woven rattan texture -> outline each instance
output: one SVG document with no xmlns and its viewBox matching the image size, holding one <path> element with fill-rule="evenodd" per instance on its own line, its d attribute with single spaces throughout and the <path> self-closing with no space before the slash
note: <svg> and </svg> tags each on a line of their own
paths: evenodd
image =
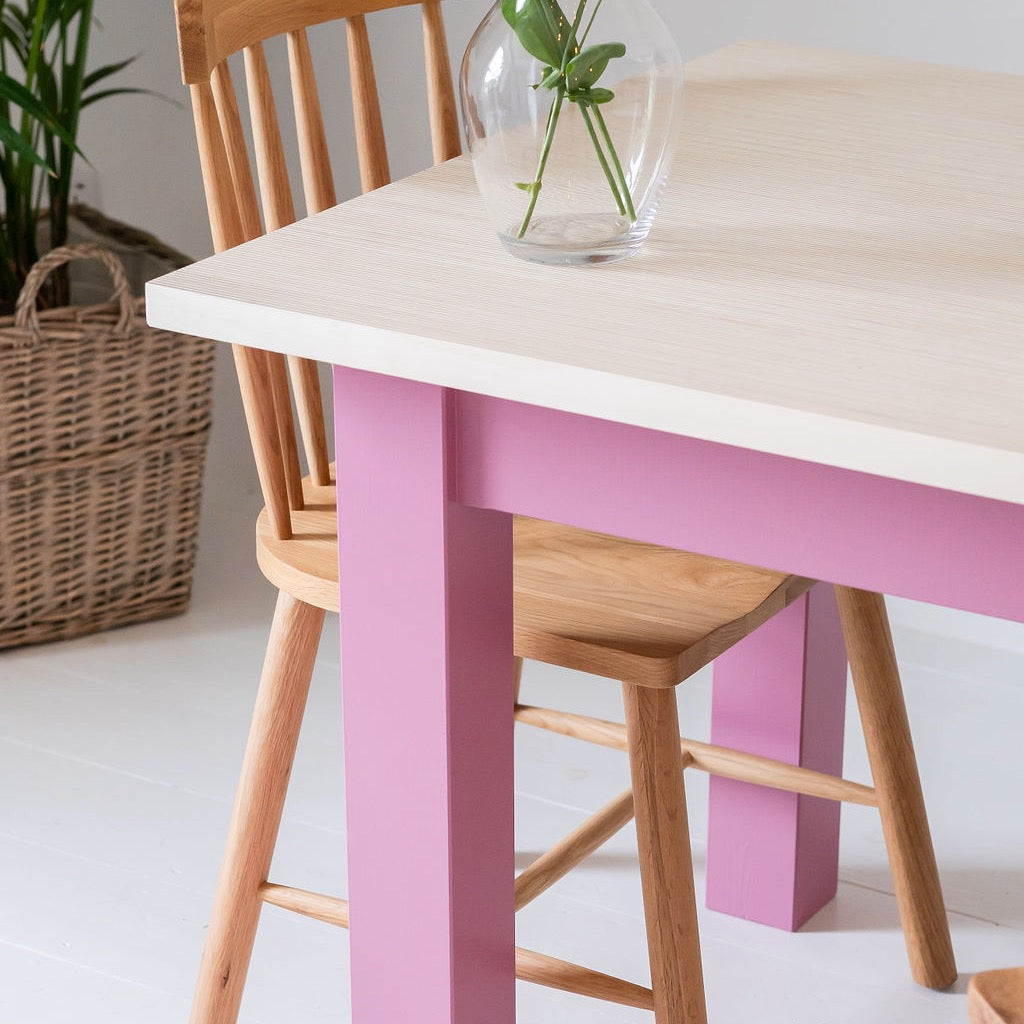
<svg viewBox="0 0 1024 1024">
<path fill-rule="evenodd" d="M 37 330 L 0 318 L 0 648 L 65 638 L 184 611 L 189 601 L 195 553 L 202 474 L 211 419 L 212 342 L 147 327 L 143 300 L 129 298 L 126 288 L 117 292 L 117 302 L 103 307 L 69 307 L 40 313 Z"/>
</svg>

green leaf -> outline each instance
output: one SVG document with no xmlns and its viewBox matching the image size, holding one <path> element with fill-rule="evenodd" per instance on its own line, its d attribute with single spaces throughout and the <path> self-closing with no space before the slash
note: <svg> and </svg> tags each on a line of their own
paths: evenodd
<svg viewBox="0 0 1024 1024">
<path fill-rule="evenodd" d="M 0 39 L 14 47 L 20 53 L 24 49 L 26 38 L 24 23 L 18 12 L 5 8 L 0 15 Z"/>
<path fill-rule="evenodd" d="M 515 185 L 516 188 L 531 194 L 537 193 L 541 186 L 541 182 L 537 181 L 531 182 L 516 182 Z"/>
<path fill-rule="evenodd" d="M 502 0 L 502 15 L 513 30 L 523 46 L 530 54 L 553 68 L 560 68 L 567 46 L 574 45 L 570 23 L 556 0 Z"/>
<path fill-rule="evenodd" d="M 604 72 L 610 60 L 624 56 L 627 47 L 621 43 L 606 43 L 585 48 L 568 63 L 566 70 L 567 86 L 570 93 L 591 88 Z"/>
<path fill-rule="evenodd" d="M 589 108 L 601 104 L 609 102 L 614 98 L 614 93 L 610 90 L 598 87 L 593 89 L 585 89 L 567 93 L 567 98 L 580 106 Z"/>
<path fill-rule="evenodd" d="M 138 57 L 134 56 L 122 61 L 104 66 L 89 73 L 84 76 L 82 84 L 83 90 L 87 89 L 103 79 L 119 72 L 123 70 L 135 62 Z"/>
<path fill-rule="evenodd" d="M 56 135 L 68 145 L 75 146 L 74 139 L 55 118 L 51 111 L 20 83 L 8 75 L 0 75 L 0 97 L 14 104 L 42 125 L 44 129 Z M 0 122 L 6 124 L 9 129 L 13 130 L 8 122 Z"/>
<path fill-rule="evenodd" d="M 51 114 L 55 122 L 63 123 L 59 111 L 59 93 L 56 79 L 52 68 L 43 61 L 37 69 L 36 81 L 34 91 L 40 102 Z"/>
<path fill-rule="evenodd" d="M 127 87 L 99 91 L 82 97 L 81 104 L 83 109 L 87 106 L 99 100 L 117 95 L 136 94 L 141 94 L 159 97 L 162 99 L 167 99 L 154 91 L 142 88 Z M 179 107 L 182 105 L 175 101 L 167 100 L 174 105 Z"/>
<path fill-rule="evenodd" d="M 549 67 L 544 67 L 542 75 L 542 80 L 532 87 L 535 89 L 542 88 L 550 89 L 555 87 L 562 78 L 560 70 Z"/>
<path fill-rule="evenodd" d="M 22 136 L 11 127 L 10 123 L 5 120 L 0 120 L 0 141 L 7 153 L 14 153 L 47 171 L 47 173 L 52 174 L 52 170 L 42 157 L 38 155 L 32 145 L 25 140 Z"/>
</svg>

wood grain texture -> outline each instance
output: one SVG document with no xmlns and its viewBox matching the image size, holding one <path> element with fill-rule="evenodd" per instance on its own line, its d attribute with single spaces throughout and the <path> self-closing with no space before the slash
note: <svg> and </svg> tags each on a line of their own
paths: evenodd
<svg viewBox="0 0 1024 1024">
<path fill-rule="evenodd" d="M 279 353 L 267 352 L 271 392 L 277 423 L 277 444 L 274 454 L 282 466 L 290 509 L 295 510 L 303 508 L 302 476 L 297 447 L 296 429 L 293 414 L 286 357 Z"/>
<path fill-rule="evenodd" d="M 357 16 L 346 20 L 352 100 L 362 192 L 369 192 L 391 182 L 384 131 L 373 63 L 365 17 Z"/>
<path fill-rule="evenodd" d="M 689 64 L 679 150 L 652 234 L 637 259 L 594 270 L 554 271 L 515 260 L 500 252 L 465 160 L 450 161 L 379 195 L 327 212 L 323 219 L 151 285 L 150 317 L 165 326 L 225 334 L 238 329 L 250 343 L 293 346 L 301 354 L 489 395 L 1020 503 L 1024 501 L 1024 366 L 1018 355 L 1024 331 L 1024 174 L 1024 78 L 770 44 L 738 44 Z M 374 237 L 376 257 L 368 257 L 362 240 Z"/>
<path fill-rule="evenodd" d="M 515 910 L 519 910 L 549 888 L 615 834 L 633 818 L 633 805 L 632 790 L 627 790 L 590 817 L 564 839 L 535 860 L 517 876 L 515 886 Z"/>
<path fill-rule="evenodd" d="M 336 204 L 336 197 L 316 78 L 306 31 L 295 31 L 288 34 L 289 64 L 302 178 L 307 214 L 318 213 Z"/>
<path fill-rule="evenodd" d="M 272 366 L 268 357 L 273 354 L 257 349 L 236 345 L 233 350 L 243 406 L 270 528 L 279 540 L 288 540 L 292 534 L 288 485 L 280 452 L 280 436 L 276 406 L 273 400 L 274 391 Z"/>
<path fill-rule="evenodd" d="M 347 19 L 356 137 L 364 189 L 375 188 L 389 180 L 382 122 L 364 13 L 401 5 L 391 1 L 313 0 L 295 3 L 266 0 L 244 6 L 231 0 L 180 1 L 176 7 L 182 67 L 194 69 L 193 102 L 208 209 L 216 250 L 222 251 L 265 232 L 275 232 L 295 221 L 296 211 L 272 85 L 262 40 L 283 32 L 287 35 L 290 77 L 306 210 L 314 214 L 336 203 L 328 147 L 306 27 L 330 19 Z M 317 367 L 313 361 L 290 355 L 287 375 L 281 354 L 246 354 L 240 345 L 236 350 L 245 407 L 268 512 L 267 520 L 277 541 L 291 537 L 282 487 L 292 510 L 302 508 L 302 473 L 296 439 L 297 422 L 311 476 L 318 487 L 329 483 L 329 453 Z M 431 118 L 436 147 L 449 148 L 455 124 L 454 100 L 439 0 L 433 0 L 423 15 Z M 227 57 L 239 50 L 243 52 L 256 182 Z M 314 571 L 312 593 L 307 579 L 296 584 L 321 607 L 326 599 L 316 591 L 319 575 Z M 296 575 L 279 565 L 274 573 L 283 580 Z M 307 561 L 308 549 L 296 553 L 296 565 Z"/>
<path fill-rule="evenodd" d="M 812 585 L 813 581 L 780 573 L 520 517 L 515 527 L 515 647 L 519 656 L 650 686 L 675 686 L 787 605 Z"/>
<path fill-rule="evenodd" d="M 877 806 L 878 801 L 873 788 L 811 769 L 718 745 L 681 737 L 680 744 L 684 768 L 693 767 L 709 774 L 830 800 Z M 516 721 L 585 741 L 624 751 L 628 748 L 625 725 L 570 712 L 516 703 Z"/>
<path fill-rule="evenodd" d="M 427 89 L 433 157 L 435 165 L 461 154 L 461 146 L 456 103 L 447 43 L 439 0 L 424 0 L 422 7 Z"/>
<path fill-rule="evenodd" d="M 266 230 L 275 230 L 295 221 L 295 209 L 271 82 L 262 45 L 257 44 L 244 50 L 248 95 L 253 127 L 253 138 Z M 314 73 L 305 32 L 293 32 L 288 35 L 289 62 L 304 191 L 308 211 L 317 212 L 334 203 L 334 192 Z M 329 461 L 318 373 L 312 361 L 289 357 L 289 372 L 295 404 L 308 464 L 316 482 L 322 484 L 328 481 L 327 465 Z M 279 404 L 279 420 L 283 431 L 284 451 L 289 453 L 287 466 L 290 494 L 295 494 L 299 473 L 289 404 Z"/>
<path fill-rule="evenodd" d="M 244 241 L 245 236 L 235 195 L 223 136 L 221 132 L 212 86 L 208 83 L 191 86 L 190 91 L 206 200 L 215 252 L 223 251 Z"/>
<path fill-rule="evenodd" d="M 175 5 L 183 80 L 187 85 L 207 79 L 211 69 L 227 56 L 266 39 L 325 22 L 364 14 L 373 11 L 413 5 L 421 0 L 175 0 Z"/>
<path fill-rule="evenodd" d="M 328 611 L 337 612 L 339 603 L 336 489 L 332 483 L 318 487 L 308 478 L 303 480 L 304 496 L 304 509 L 292 512 L 290 518 L 291 532 L 289 537 L 281 538 L 272 523 L 268 509 L 261 511 L 256 524 L 256 543 L 257 561 L 264 576 L 279 589 L 292 594 L 305 602 Z"/>
<path fill-rule="evenodd" d="M 294 222 L 295 211 L 277 113 L 266 57 L 262 44 L 257 44 L 244 50 L 244 59 L 249 106 L 253 129 L 253 138 L 264 219 L 268 232 Z M 233 137 L 240 138 L 240 133 L 235 133 Z"/>
<path fill-rule="evenodd" d="M 230 175 L 231 190 L 241 223 L 244 241 L 262 235 L 263 230 L 260 218 L 258 201 L 248 151 L 246 147 L 236 93 L 229 66 L 226 60 L 215 67 L 210 78 L 221 132 L 223 149 Z"/>
<path fill-rule="evenodd" d="M 650 989 L 552 957 L 517 947 L 516 952 L 516 977 L 521 980 L 559 990 L 581 994 L 604 1001 L 651 1010 L 655 1007 Z"/>
<path fill-rule="evenodd" d="M 682 765 L 675 691 L 624 684 L 623 690 L 631 772 L 656 1024 L 705 1024 L 707 1020 Z"/>
<path fill-rule="evenodd" d="M 610 1002 L 647 1009 L 653 1009 L 653 997 L 650 989 L 554 957 L 517 947 L 515 953 L 516 976 L 521 980 Z M 345 928 L 350 928 L 349 904 L 346 900 L 280 884 L 265 883 L 258 888 L 262 901 L 325 923 Z"/>
<path fill-rule="evenodd" d="M 883 596 L 840 586 L 835 587 L 850 666 L 878 803 L 901 920 L 913 976 L 921 985 L 940 989 L 951 985 L 958 977 L 905 705 Z"/>
<path fill-rule="evenodd" d="M 350 925 L 349 905 L 347 900 L 318 893 L 290 886 L 266 882 L 259 887 L 259 894 L 262 901 L 319 921 L 348 929 Z"/>
<path fill-rule="evenodd" d="M 620 540 L 522 517 L 515 517 L 515 649 L 517 657 L 549 661 L 612 678 L 631 678 L 649 685 L 672 686 L 760 624 L 809 586 L 811 581 L 709 557 Z M 277 544 L 267 513 L 262 513 L 257 525 L 258 555 L 262 571 L 276 585 L 323 609 L 337 609 L 337 542 L 333 487 L 318 488 L 305 480 L 305 510 L 292 516 L 293 538 Z"/>
<path fill-rule="evenodd" d="M 282 593 L 279 597 L 250 732 L 191 1012 L 191 1024 L 233 1024 L 237 1016 L 262 902 L 259 890 L 269 871 L 324 617 L 323 612 Z"/>
<path fill-rule="evenodd" d="M 973 975 L 968 990 L 968 1014 L 971 1024 L 1024 1024 L 1024 967 L 983 971 Z"/>
<path fill-rule="evenodd" d="M 330 469 L 330 456 L 328 447 L 318 364 L 314 361 L 293 356 L 288 356 L 288 365 L 298 421 L 309 471 L 313 481 L 318 486 L 326 486 L 331 482 Z"/>
</svg>

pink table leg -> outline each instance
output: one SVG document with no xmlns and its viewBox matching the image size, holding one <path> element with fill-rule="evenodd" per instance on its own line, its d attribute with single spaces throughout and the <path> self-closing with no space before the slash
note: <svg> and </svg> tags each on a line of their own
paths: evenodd
<svg viewBox="0 0 1024 1024">
<path fill-rule="evenodd" d="M 514 981 L 511 576 L 511 520 L 507 514 L 465 508 L 452 501 L 452 395 L 439 388 L 338 368 L 335 379 L 341 582 L 341 624 L 351 925 L 352 1017 L 356 1024 L 506 1024 L 514 1022 Z"/>
<path fill-rule="evenodd" d="M 336 385 L 344 575 L 342 602 L 353 934 L 355 1024 L 512 1022 L 510 622 L 509 511 L 595 529 L 1024 621 L 1022 507 L 530 406 L 339 370 Z M 842 692 L 835 619 L 821 590 L 805 605 L 806 619 L 782 620 L 717 672 L 716 738 L 736 737 L 731 717 L 744 692 L 732 675 L 756 656 L 778 705 L 774 739 L 741 736 L 770 754 L 826 769 L 838 764 Z M 749 857 L 729 857 L 730 842 L 743 842 L 752 805 L 726 792 L 713 832 L 712 890 L 738 914 L 794 927 L 834 891 L 835 810 L 762 792 L 769 829 Z M 759 891 L 778 889 L 778 902 L 765 907 Z"/>
<path fill-rule="evenodd" d="M 787 486 L 750 498 L 756 477 L 742 452 L 735 470 L 736 451 L 562 413 L 463 394 L 460 403 L 461 492 L 466 500 L 607 532 L 776 566 L 786 522 L 795 515 Z M 820 586 L 715 663 L 712 741 L 828 772 L 841 771 L 847 663 L 832 588 Z M 838 875 L 839 804 L 713 778 L 710 803 L 707 903 L 714 909 L 789 930 L 797 928 L 835 895 Z M 780 508 L 781 520 L 766 530 L 759 517 L 775 503 Z M 721 474 L 713 456 L 723 451 L 726 471 Z M 752 523 L 743 518 L 750 507 L 759 510 Z M 799 540 L 813 535 L 804 526 Z"/>
<path fill-rule="evenodd" d="M 946 491 L 478 395 L 459 395 L 460 497 L 469 504 L 506 510 L 776 568 L 821 579 L 1024 621 L 1024 507 Z M 842 649 L 833 613 L 811 601 L 808 621 L 795 630 L 781 622 L 749 642 L 751 646 L 716 671 L 715 734 L 821 769 L 839 765 L 844 672 L 838 660 Z M 713 901 L 738 915 L 794 927 L 835 892 L 837 825 L 834 807 L 770 793 L 722 789 L 717 783 L 712 802 L 712 851 L 709 868 Z M 745 692 L 738 676 L 757 654 L 775 704 L 774 737 L 754 737 L 732 717 Z M 756 848 L 747 841 L 754 815 L 770 824 Z M 764 902 L 765 891 L 776 893 L 770 905 Z"/>
<path fill-rule="evenodd" d="M 712 741 L 833 774 L 841 773 L 847 667 L 833 589 L 821 584 L 715 662 L 712 716 Z M 835 895 L 837 887 L 839 804 L 713 777 L 708 828 L 707 905 L 712 909 L 794 931 Z"/>
</svg>

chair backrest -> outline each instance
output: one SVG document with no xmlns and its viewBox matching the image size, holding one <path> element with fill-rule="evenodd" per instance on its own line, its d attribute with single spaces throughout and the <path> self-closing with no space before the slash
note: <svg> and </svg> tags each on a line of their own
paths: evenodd
<svg viewBox="0 0 1024 1024">
<path fill-rule="evenodd" d="M 434 161 L 440 162 L 459 154 L 460 144 L 453 86 L 439 0 L 175 0 L 183 80 L 190 88 L 207 204 L 215 250 L 221 251 L 296 220 L 295 204 L 264 43 L 273 37 L 286 37 L 302 194 L 308 215 L 335 205 L 337 199 L 307 28 L 331 21 L 344 21 L 347 37 L 356 144 L 363 192 L 389 183 L 389 166 L 365 15 L 388 8 L 422 6 L 426 67 L 426 88 Z M 235 357 L 245 412 L 271 528 L 281 540 L 292 536 L 291 510 L 302 508 L 301 472 L 294 415 L 297 419 L 309 474 L 318 486 L 330 484 L 328 447 L 316 363 L 236 346 Z M 227 58 L 242 52 L 256 177 Z"/>
</svg>

